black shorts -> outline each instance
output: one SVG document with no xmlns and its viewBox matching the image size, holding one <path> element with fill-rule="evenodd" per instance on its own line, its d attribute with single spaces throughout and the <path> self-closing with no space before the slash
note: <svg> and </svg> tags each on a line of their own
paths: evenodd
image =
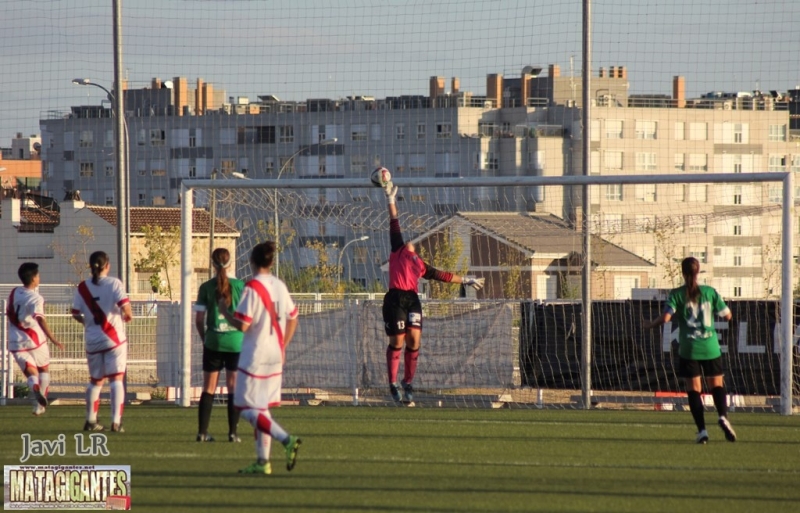
<svg viewBox="0 0 800 513">
<path fill-rule="evenodd" d="M 203 362 L 202 366 L 204 372 L 218 372 L 224 368 L 227 371 L 237 371 L 240 353 L 236 352 L 222 352 L 210 349 L 204 346 L 203 355 Z"/>
<path fill-rule="evenodd" d="M 388 336 L 400 335 L 406 333 L 407 329 L 414 329 L 421 330 L 422 326 L 422 309 L 418 294 L 411 291 L 404 291 L 396 289 L 390 289 L 385 295 L 382 309 L 385 331 Z"/>
<path fill-rule="evenodd" d="M 721 357 L 709 360 L 693 360 L 680 357 L 679 362 L 679 376 L 685 378 L 693 378 L 703 376 L 707 378 L 724 375 L 724 369 Z"/>
</svg>

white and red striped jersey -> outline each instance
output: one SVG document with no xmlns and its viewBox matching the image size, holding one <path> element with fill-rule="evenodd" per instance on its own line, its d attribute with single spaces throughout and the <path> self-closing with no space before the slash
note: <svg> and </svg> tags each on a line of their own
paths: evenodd
<svg viewBox="0 0 800 513">
<path fill-rule="evenodd" d="M 119 346 L 127 341 L 121 307 L 130 302 L 119 279 L 107 276 L 99 278 L 98 283 L 94 284 L 90 279 L 80 283 L 74 295 L 72 310 L 72 314 L 82 314 L 84 318 L 86 351 L 90 353 L 101 352 Z"/>
<path fill-rule="evenodd" d="M 271 274 L 258 274 L 245 285 L 244 291 L 235 313 L 236 318 L 251 325 L 245 333 L 239 360 L 239 370 L 249 377 L 265 378 L 282 372 L 284 339 L 287 320 L 298 317 L 298 310 L 286 286 L 282 281 Z M 270 312 L 271 307 L 277 322 L 273 322 L 273 316 Z"/>
<path fill-rule="evenodd" d="M 8 347 L 10 352 L 28 351 L 36 348 L 47 342 L 47 337 L 36 319 L 44 317 L 44 300 L 38 292 L 24 287 L 15 287 L 10 293 L 6 312 L 9 322 Z"/>
</svg>

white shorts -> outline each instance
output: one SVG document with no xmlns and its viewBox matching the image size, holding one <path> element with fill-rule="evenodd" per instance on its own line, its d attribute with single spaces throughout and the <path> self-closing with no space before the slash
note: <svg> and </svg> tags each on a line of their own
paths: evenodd
<svg viewBox="0 0 800 513">
<path fill-rule="evenodd" d="M 19 366 L 24 372 L 26 367 L 31 367 L 40 368 L 48 366 L 50 362 L 49 346 L 45 343 L 38 347 L 38 348 L 27 351 L 16 351 L 11 353 Z"/>
<path fill-rule="evenodd" d="M 237 408 L 244 409 L 252 409 L 263 410 L 279 406 L 281 402 L 282 372 L 279 368 L 276 373 L 255 376 L 240 368 L 237 373 L 237 381 L 235 389 L 234 404 Z"/>
<path fill-rule="evenodd" d="M 89 369 L 89 373 L 92 379 L 98 380 L 125 373 L 127 360 L 127 342 L 108 351 L 96 353 L 87 354 L 87 360 Z"/>
</svg>

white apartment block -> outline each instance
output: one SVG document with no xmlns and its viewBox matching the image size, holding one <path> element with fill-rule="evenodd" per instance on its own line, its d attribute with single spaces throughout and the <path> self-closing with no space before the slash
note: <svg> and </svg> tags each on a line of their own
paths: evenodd
<svg viewBox="0 0 800 513">
<path fill-rule="evenodd" d="M 516 78 L 488 75 L 485 96 L 460 91 L 457 78 L 446 93 L 443 78 L 432 76 L 429 95 L 385 98 L 310 99 L 304 102 L 283 102 L 270 95 L 252 103 L 241 98 L 224 103 L 195 94 L 195 103 L 187 101 L 186 79 L 176 78 L 171 90 L 154 81 L 153 88 L 126 92 L 131 206 L 176 206 L 182 179 L 240 172 L 252 178 L 275 178 L 293 154 L 306 147 L 306 151 L 288 163 L 282 177 L 366 178 L 376 165 L 388 166 L 397 177 L 460 177 L 582 174 L 580 78 L 561 76 L 558 66 L 551 65 L 544 76 L 541 69 L 528 67 Z M 592 78 L 591 174 L 747 173 L 800 170 L 799 118 L 800 95 L 722 95 L 694 100 L 685 98 L 683 78 L 676 77 L 672 95 L 631 96 L 625 67 L 613 67 Z M 703 262 L 704 278 L 728 297 L 762 297 L 774 288 L 774 240 L 780 229 L 779 188 L 765 185 L 715 186 L 711 185 L 593 187 L 594 229 L 618 245 L 650 261 L 665 273 L 655 272 L 642 287 L 670 288 L 668 247 L 678 255 L 694 254 Z M 115 177 L 113 120 L 107 107 L 85 106 L 41 120 L 43 173 L 42 190 L 59 200 L 69 190 L 80 190 L 83 201 L 100 205 L 114 205 Z M 571 222 L 580 217 L 580 197 L 575 190 L 532 188 L 443 189 L 404 197 L 403 211 L 440 217 L 459 211 L 549 212 Z M 325 208 L 346 202 L 380 201 L 380 189 L 306 191 L 309 203 Z M 353 228 L 335 222 L 306 220 L 297 234 L 342 244 L 354 235 Z M 368 275 L 364 266 L 379 264 L 381 255 L 367 245 L 367 257 L 351 270 L 353 278 Z M 295 247 L 299 265 L 308 265 L 309 254 Z M 211 85 L 198 83 L 198 90 L 210 94 Z M 317 142 L 336 138 L 336 143 L 320 146 Z"/>
</svg>

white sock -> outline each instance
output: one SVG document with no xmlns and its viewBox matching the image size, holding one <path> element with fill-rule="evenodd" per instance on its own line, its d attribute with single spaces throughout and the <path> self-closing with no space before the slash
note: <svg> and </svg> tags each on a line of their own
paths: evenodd
<svg viewBox="0 0 800 513">
<path fill-rule="evenodd" d="M 256 447 L 257 459 L 262 460 L 269 461 L 270 452 L 271 444 L 271 436 L 256 429 Z"/>
<path fill-rule="evenodd" d="M 289 437 L 288 433 L 276 422 L 272 418 L 269 410 L 261 411 L 250 409 L 241 411 L 241 417 L 246 419 L 258 432 L 265 432 L 280 442 L 285 444 Z"/>
<path fill-rule="evenodd" d="M 27 384 L 29 391 L 29 397 L 31 401 L 34 406 L 38 405 L 38 402 L 36 398 L 34 393 L 35 387 L 39 385 L 39 377 L 36 375 L 31 375 L 27 377 Z"/>
<path fill-rule="evenodd" d="M 50 380 L 49 372 L 39 372 L 39 380 L 40 390 L 43 396 L 47 397 Z"/>
<path fill-rule="evenodd" d="M 102 388 L 102 386 L 90 382 L 86 391 L 86 421 L 93 424 L 97 422 L 97 414 L 99 407 L 99 399 Z"/>
<path fill-rule="evenodd" d="M 112 424 L 120 424 L 121 422 L 124 399 L 124 387 L 122 381 L 111 381 L 109 385 L 110 387 L 110 392 L 112 416 Z"/>
</svg>

